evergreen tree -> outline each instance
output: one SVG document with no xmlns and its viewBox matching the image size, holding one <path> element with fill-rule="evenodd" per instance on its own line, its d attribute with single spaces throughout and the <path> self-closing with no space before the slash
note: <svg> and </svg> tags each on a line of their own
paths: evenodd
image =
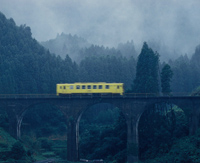
<svg viewBox="0 0 200 163">
<path fill-rule="evenodd" d="M 173 71 L 172 71 L 170 66 L 167 64 L 162 68 L 161 77 L 161 83 L 162 91 L 163 95 L 169 95 L 171 91 L 170 85 L 173 74 Z"/>
<path fill-rule="evenodd" d="M 17 143 L 13 144 L 11 151 L 11 155 L 13 159 L 18 160 L 19 160 L 26 156 L 26 152 L 22 144 L 18 141 L 19 142 L 15 142 Z"/>
<path fill-rule="evenodd" d="M 122 56 L 124 56 L 128 58 L 132 57 L 136 58 L 137 54 L 136 49 L 135 51 L 135 47 L 133 41 L 134 40 L 130 41 L 131 42 L 127 41 L 129 42 L 122 44 L 124 43 L 120 43 L 117 48 L 122 54 Z"/>
<path fill-rule="evenodd" d="M 136 77 L 133 84 L 132 91 L 136 93 L 158 93 L 159 91 L 158 76 L 159 60 L 159 56 L 157 52 L 155 52 L 150 48 L 148 46 L 146 42 L 144 42 L 141 53 L 140 54 L 138 57 L 138 59 L 136 69 Z"/>
<path fill-rule="evenodd" d="M 193 86 L 193 82 L 194 83 L 198 83 L 197 80 L 194 82 L 194 80 L 195 76 L 199 76 L 196 74 L 198 73 L 194 74 L 193 66 L 195 65 L 191 64 L 190 66 L 190 61 L 187 55 L 183 56 L 181 56 L 174 61 L 169 61 L 169 64 L 173 72 L 173 76 L 171 86 L 173 92 L 180 92 L 185 94 L 185 93 L 189 94 L 195 87 L 196 86 Z"/>
<path fill-rule="evenodd" d="M 198 45 L 195 50 L 195 52 L 192 57 L 191 60 L 190 64 L 191 66 L 191 76 L 192 74 L 191 78 L 192 84 L 192 89 L 194 89 L 200 85 L 200 63 L 199 65 L 200 61 L 200 45 Z"/>
</svg>

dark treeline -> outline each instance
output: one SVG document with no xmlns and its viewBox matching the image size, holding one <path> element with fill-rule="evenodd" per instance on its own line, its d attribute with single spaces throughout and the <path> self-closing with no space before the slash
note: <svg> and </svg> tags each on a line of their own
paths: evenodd
<svg viewBox="0 0 200 163">
<path fill-rule="evenodd" d="M 193 55 L 192 56 L 190 60 L 186 54 L 185 56 L 181 56 L 176 60 L 174 61 L 170 60 L 169 63 L 174 73 L 174 75 L 172 81 L 172 88 L 173 92 L 190 92 L 200 85 L 200 45 L 198 46 L 197 46 Z"/>
<path fill-rule="evenodd" d="M 15 25 L 14 21 L 11 19 L 7 20 L 3 14 L 1 14 L 0 29 L 0 72 L 1 76 L 0 81 L 0 94 L 7 94 L 40 93 L 48 93 L 55 94 L 56 87 L 56 83 L 75 82 L 81 81 L 82 82 L 124 82 L 128 88 L 130 86 L 135 73 L 135 67 L 136 63 L 134 58 L 127 59 L 121 56 L 118 50 L 95 46 L 85 49 L 81 52 L 83 56 L 88 56 L 81 61 L 79 65 L 72 61 L 68 54 L 63 60 L 60 56 L 56 56 L 41 46 L 36 40 L 31 38 L 31 33 L 30 28 L 23 25 L 19 27 Z"/>
<path fill-rule="evenodd" d="M 16 93 L 55 93 L 55 87 L 56 83 L 73 82 L 121 82 L 125 83 L 125 88 L 130 89 L 136 74 L 136 66 L 137 60 L 133 42 L 128 42 L 125 44 L 119 44 L 118 48 L 106 48 L 102 46 L 91 45 L 90 47 L 83 48 L 79 51 L 83 58 L 79 64 L 71 60 L 67 53 L 64 59 L 51 53 L 40 45 L 36 40 L 31 37 L 31 29 L 25 25 L 22 25 L 18 27 L 12 19 L 8 19 L 2 14 L 0 14 L 0 72 L 1 76 L 0 81 L 0 93 L 5 94 Z M 190 60 L 187 55 L 181 56 L 177 59 L 173 61 L 171 60 L 167 63 L 170 65 L 174 75 L 173 76 L 171 85 L 172 89 L 172 92 L 190 92 L 199 85 L 200 81 L 200 68 L 199 64 L 200 58 L 200 51 L 199 45 Z M 160 71 L 165 64 L 166 63 L 160 63 Z M 73 38 L 78 36 L 69 36 Z M 129 45 L 133 45 L 132 49 Z"/>
<path fill-rule="evenodd" d="M 89 160 L 91 160 L 99 158 L 103 159 L 107 162 L 113 162 L 115 159 L 115 162 L 126 162 L 126 136 L 127 134 L 125 118 L 118 108 L 116 108 L 110 104 L 97 104 L 99 105 L 95 105 L 87 110 L 83 115 L 80 122 L 80 158 L 86 158 Z"/>
<path fill-rule="evenodd" d="M 25 25 L 17 26 L 13 19 L 8 19 L 0 12 L 0 94 L 56 94 L 56 83 L 91 82 L 121 82 L 125 84 L 125 89 L 131 92 L 144 93 L 157 93 L 162 92 L 167 94 L 171 92 L 184 93 L 188 94 L 198 86 L 200 85 L 200 46 L 198 46 L 191 58 L 186 55 L 170 61 L 161 63 L 159 60 L 160 53 L 154 52 L 145 42 L 138 58 L 132 41 L 124 44 L 119 44 L 118 48 L 106 48 L 102 46 L 90 45 L 84 40 L 75 36 L 68 35 L 68 44 L 71 40 L 75 41 L 69 46 L 65 45 L 63 49 L 67 49 L 65 57 L 57 55 L 51 53 L 32 38 L 31 29 Z M 80 155 L 92 158 L 99 156 L 104 157 L 111 161 L 114 156 L 117 163 L 125 159 L 125 139 L 126 131 L 123 130 L 125 123 L 116 109 L 116 112 L 112 110 L 112 116 L 117 114 L 116 118 L 112 121 L 113 125 L 110 124 L 97 126 L 96 121 L 100 117 L 100 123 L 103 122 L 102 116 L 97 117 L 92 127 L 89 120 L 91 113 L 83 117 L 82 129 L 88 129 L 90 140 L 86 134 L 87 130 L 82 130 L 81 137 L 83 141 L 80 143 L 83 148 L 87 145 L 88 150 L 95 150 L 97 153 L 85 153 L 84 149 Z M 174 117 L 177 113 L 170 112 L 167 120 L 168 126 L 163 120 L 167 116 L 162 114 L 158 115 L 156 111 L 151 111 L 144 114 L 147 118 L 141 119 L 139 126 L 141 128 L 140 135 L 144 138 L 140 148 L 141 153 L 140 158 L 143 160 L 156 157 L 156 153 L 163 154 L 174 148 L 170 142 L 170 140 L 187 135 L 187 130 L 179 131 L 173 128 Z M 49 136 L 55 131 L 63 135 L 66 127 L 61 113 L 54 113 L 54 109 L 50 110 L 47 116 L 45 111 L 41 106 L 31 113 L 25 118 L 27 125 L 31 123 L 37 123 L 38 129 L 34 130 L 36 137 Z M 153 141 L 157 148 L 152 148 L 152 139 L 156 132 L 157 137 L 165 135 L 166 139 L 162 138 L 162 143 L 164 152 L 156 150 L 161 147 L 155 138 Z M 51 148 L 50 142 L 41 138 L 40 142 L 45 149 Z M 72 60 L 71 53 L 75 53 L 82 58 L 77 61 Z M 40 114 L 45 117 L 42 121 L 38 116 L 35 121 L 31 119 L 31 115 L 37 115 Z M 117 141 L 120 143 L 113 153 L 107 156 L 105 151 L 113 151 Z M 1 125 L 5 128 L 7 121 L 5 115 L 3 121 L 1 118 Z M 154 133 L 150 133 L 144 126 L 151 128 L 155 127 Z M 61 41 L 67 39 L 63 33 L 61 36 L 57 36 Z M 67 157 L 62 150 L 59 154 L 64 158 Z M 95 149 L 90 143 L 94 137 Z M 17 148 L 23 149 L 18 142 L 13 148 L 17 146 Z M 156 118 L 154 124 L 150 123 L 152 117 Z M 185 122 L 181 125 L 177 123 L 183 128 L 187 125 Z M 54 42 L 52 39 L 50 47 L 54 46 Z M 53 123 L 57 123 L 57 128 L 51 125 Z M 49 118 L 53 115 L 57 115 L 57 118 Z M 160 129 L 164 130 L 169 129 L 164 134 Z M 103 114 L 104 118 L 111 113 Z M 29 127 L 24 131 L 31 132 Z M 44 119 L 51 120 L 48 122 L 43 122 Z M 44 123 L 47 127 L 39 125 Z M 149 133 L 147 139 L 145 133 Z M 32 146 L 38 144 L 32 142 Z M 150 68 L 154 67 L 155 71 Z M 182 121 L 186 121 L 183 117 Z M 168 140 L 169 144 L 165 142 Z"/>
</svg>

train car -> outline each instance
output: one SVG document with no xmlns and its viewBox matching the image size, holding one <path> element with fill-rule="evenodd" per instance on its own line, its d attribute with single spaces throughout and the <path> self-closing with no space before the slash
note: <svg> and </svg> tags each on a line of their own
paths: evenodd
<svg viewBox="0 0 200 163">
<path fill-rule="evenodd" d="M 56 92 L 58 96 L 74 94 L 82 94 L 86 95 L 97 94 L 114 94 L 123 95 L 124 92 L 123 83 L 111 83 L 99 82 L 97 83 L 71 83 L 57 84 L 57 89 L 56 87 L 57 92 Z"/>
</svg>

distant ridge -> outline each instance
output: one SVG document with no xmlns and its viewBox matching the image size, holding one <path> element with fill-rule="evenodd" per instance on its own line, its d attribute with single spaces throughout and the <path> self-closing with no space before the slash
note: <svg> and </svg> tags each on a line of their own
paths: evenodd
<svg viewBox="0 0 200 163">
<path fill-rule="evenodd" d="M 61 33 L 60 35 L 59 33 L 55 39 L 53 39 L 43 42 L 41 42 L 42 45 L 52 53 L 57 54 L 55 55 L 60 55 L 63 59 L 67 56 L 65 55 L 69 55 L 70 58 L 72 58 L 72 60 L 77 61 L 79 57 L 81 48 L 85 48 L 90 46 L 92 45 L 88 43 L 88 41 L 82 38 L 77 36 L 77 35 L 72 36 L 71 34 L 67 34 Z"/>
</svg>

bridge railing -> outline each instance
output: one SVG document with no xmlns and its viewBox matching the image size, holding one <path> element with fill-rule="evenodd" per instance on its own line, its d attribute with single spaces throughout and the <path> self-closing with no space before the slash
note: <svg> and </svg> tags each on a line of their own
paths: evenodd
<svg viewBox="0 0 200 163">
<path fill-rule="evenodd" d="M 187 92 L 171 92 L 173 93 L 168 94 L 170 93 L 125 93 L 124 96 L 129 97 L 167 97 L 178 96 L 182 97 L 183 96 L 193 96 L 191 93 Z"/>
<path fill-rule="evenodd" d="M 124 97 L 157 97 L 161 95 L 157 93 L 156 93 L 126 93 L 125 92 Z"/>
<path fill-rule="evenodd" d="M 53 98 L 57 97 L 56 94 L 0 94 L 0 98 L 3 98 L 1 99 L 6 98 Z"/>
<path fill-rule="evenodd" d="M 0 99 L 16 98 L 100 98 L 115 98 L 119 97 L 123 98 L 132 98 L 147 97 L 145 98 L 152 97 L 163 97 L 180 96 L 192 96 L 192 95 L 188 93 L 178 92 L 174 92 L 170 94 L 151 93 L 124 93 L 122 96 L 118 94 L 97 94 L 99 95 L 91 94 L 86 95 L 84 94 L 69 94 L 62 96 L 58 96 L 55 94 L 0 94 Z"/>
</svg>

